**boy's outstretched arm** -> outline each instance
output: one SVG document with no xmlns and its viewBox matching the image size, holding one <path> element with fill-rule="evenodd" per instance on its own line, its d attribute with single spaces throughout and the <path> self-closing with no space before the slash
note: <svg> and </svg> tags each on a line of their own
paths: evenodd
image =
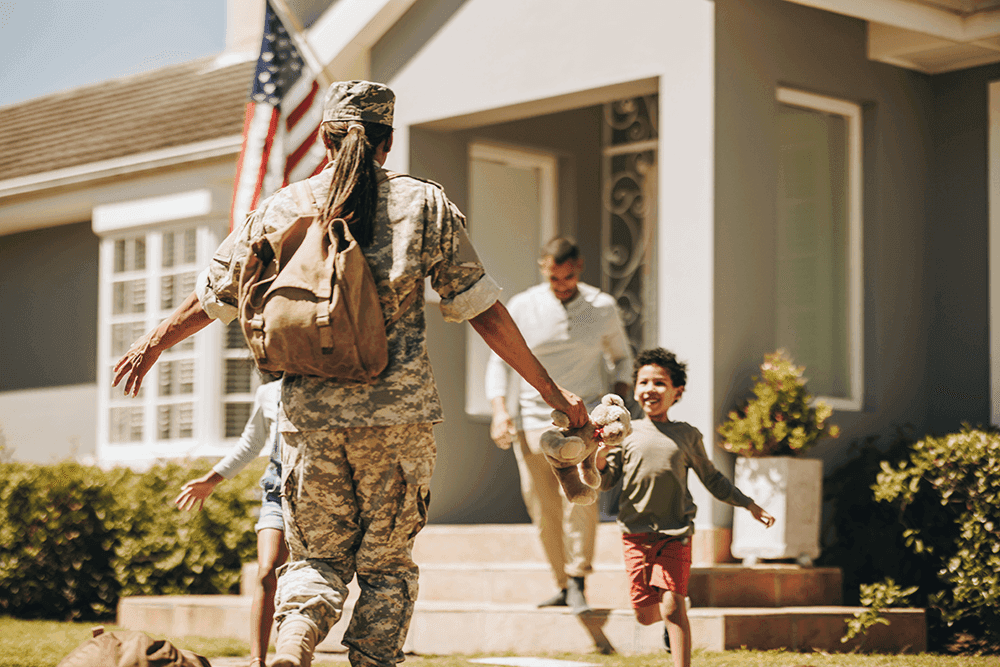
<svg viewBox="0 0 1000 667">
<path fill-rule="evenodd" d="M 757 520 L 767 527 L 771 527 L 775 522 L 775 518 L 754 502 L 751 502 L 746 508 L 753 516 Z"/>
</svg>

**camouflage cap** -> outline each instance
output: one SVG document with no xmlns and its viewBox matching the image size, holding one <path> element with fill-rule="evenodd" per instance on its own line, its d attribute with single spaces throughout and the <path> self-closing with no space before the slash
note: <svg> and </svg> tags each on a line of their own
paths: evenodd
<svg viewBox="0 0 1000 667">
<path fill-rule="evenodd" d="M 378 123 L 392 126 L 395 94 L 387 87 L 381 84 L 367 81 L 354 80 L 331 83 L 326 94 L 323 117 L 323 121 L 357 121 Z"/>
</svg>

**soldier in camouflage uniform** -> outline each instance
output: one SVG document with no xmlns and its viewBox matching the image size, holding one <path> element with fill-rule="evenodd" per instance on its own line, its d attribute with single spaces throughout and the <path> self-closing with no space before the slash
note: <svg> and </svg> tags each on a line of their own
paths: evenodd
<svg viewBox="0 0 1000 667">
<path fill-rule="evenodd" d="M 371 385 L 349 385 L 314 377 L 285 375 L 279 426 L 283 434 L 283 506 L 290 557 L 279 578 L 276 607 L 278 657 L 271 667 L 308 667 L 314 649 L 341 615 L 349 581 L 357 575 L 361 591 L 344 638 L 352 665 L 390 666 L 403 660 L 402 649 L 418 592 L 418 569 L 411 556 L 413 540 L 426 522 L 430 481 L 436 455 L 432 426 L 443 418 L 427 352 L 423 289 L 425 276 L 441 298 L 441 310 L 446 321 L 468 321 L 495 351 L 538 390 L 551 406 L 569 414 L 574 425 L 583 425 L 588 417 L 579 398 L 555 384 L 528 348 L 498 296 L 501 290 L 485 271 L 467 236 L 464 217 L 436 183 L 383 171 L 380 167 L 392 145 L 393 92 L 378 83 L 356 81 L 334 83 L 328 90 L 321 133 L 332 162 L 308 183 L 329 216 L 347 219 L 369 262 L 386 319 L 405 309 L 388 333 L 389 363 Z M 235 316 L 240 269 L 248 248 L 257 238 L 299 217 L 293 196 L 280 189 L 225 240 L 198 281 L 197 288 L 169 319 L 135 343 L 115 368 L 115 385 L 125 379 L 125 393 L 136 393 L 142 378 L 162 351 L 207 325 L 214 317 L 229 323 Z"/>
</svg>

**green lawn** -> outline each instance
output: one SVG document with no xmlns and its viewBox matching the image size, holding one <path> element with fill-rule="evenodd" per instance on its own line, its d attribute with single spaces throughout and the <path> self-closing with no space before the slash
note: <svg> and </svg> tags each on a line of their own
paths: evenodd
<svg viewBox="0 0 1000 667">
<path fill-rule="evenodd" d="M 696 651 L 693 660 L 693 667 L 993 667 L 1000 665 L 1000 657 L 941 656 L 928 654 L 907 656 L 899 655 L 869 655 L 748 651 L 712 652 Z M 0 667 L 53 667 L 77 646 L 91 636 L 92 623 L 66 623 L 47 621 L 23 621 L 0 617 Z M 181 638 L 165 637 L 178 647 L 194 651 L 209 658 L 249 656 L 248 645 L 242 641 L 185 637 Z M 572 655 L 561 654 L 547 657 L 591 663 L 605 667 L 643 667 L 669 664 L 666 653 L 636 656 Z M 475 667 L 466 656 L 408 656 L 404 666 L 409 667 Z M 327 660 L 321 658 L 314 662 L 315 667 L 347 665 L 343 659 Z M 118 629 L 110 624 L 104 627 L 109 632 Z"/>
</svg>

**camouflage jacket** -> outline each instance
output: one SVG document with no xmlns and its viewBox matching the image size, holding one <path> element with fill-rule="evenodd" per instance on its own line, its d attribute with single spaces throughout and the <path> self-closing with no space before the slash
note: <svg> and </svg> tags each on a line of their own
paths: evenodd
<svg viewBox="0 0 1000 667">
<path fill-rule="evenodd" d="M 384 314 L 391 317 L 406 297 L 417 289 L 417 297 L 388 333 L 389 363 L 374 384 L 358 386 L 307 376 L 286 376 L 283 385 L 281 431 L 377 426 L 442 421 L 443 415 L 427 352 L 424 295 L 425 276 L 440 297 L 441 312 L 446 321 L 461 322 L 481 313 L 497 301 L 501 290 L 484 269 L 468 237 L 464 215 L 450 202 L 439 185 L 405 175 L 381 183 L 373 244 L 363 249 L 375 280 Z M 298 215 L 292 195 L 281 189 L 266 200 L 220 245 L 207 269 L 199 277 L 196 291 L 203 307 L 210 316 L 228 323 L 235 318 L 241 264 L 251 244 L 259 237 L 294 220 Z M 329 167 L 308 180 L 321 207 L 326 200 L 333 168 Z"/>
</svg>

